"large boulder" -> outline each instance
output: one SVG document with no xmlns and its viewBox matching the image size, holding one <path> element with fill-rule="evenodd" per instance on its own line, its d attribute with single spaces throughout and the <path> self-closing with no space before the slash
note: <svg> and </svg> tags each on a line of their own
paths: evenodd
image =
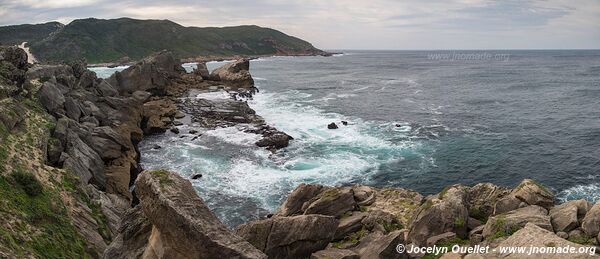
<svg viewBox="0 0 600 259">
<path fill-rule="evenodd" d="M 304 258 L 308 257 L 315 252 L 324 249 L 333 239 L 335 231 L 338 225 L 338 220 L 331 216 L 315 215 L 297 215 L 299 216 L 281 217 L 274 217 L 262 220 L 250 222 L 237 227 L 236 234 L 242 237 L 269 256 L 269 258 Z"/>
<path fill-rule="evenodd" d="M 136 181 L 136 191 L 145 215 L 153 227 L 147 248 L 143 255 L 161 258 L 267 258 L 264 254 L 243 239 L 233 234 L 220 222 L 199 197 L 189 181 L 173 173 L 159 170 L 160 171 L 149 171 L 141 173 Z"/>
<path fill-rule="evenodd" d="M 249 71 L 249 67 L 250 63 L 248 59 L 242 59 L 222 66 L 212 71 L 209 78 L 216 81 L 221 81 L 232 86 L 239 87 L 249 88 L 254 87 L 254 81 L 251 76 Z"/>
<path fill-rule="evenodd" d="M 500 187 L 496 185 L 489 183 L 479 183 L 469 189 L 469 196 L 468 200 L 469 206 L 469 215 L 474 218 L 480 220 L 485 220 L 494 213 L 494 204 L 499 200 L 504 197 L 509 193 L 510 193 L 510 189 L 504 187 Z"/>
<path fill-rule="evenodd" d="M 591 207 L 588 201 L 583 199 L 579 200 L 569 201 L 562 204 L 556 206 L 552 208 L 549 212 L 551 219 L 552 224 L 555 232 L 568 232 L 577 228 L 580 222 L 586 214 L 590 207 Z"/>
<path fill-rule="evenodd" d="M 194 74 L 199 76 L 203 79 L 209 79 L 210 75 L 209 71 L 205 62 L 198 62 L 197 66 L 193 71 Z"/>
<path fill-rule="evenodd" d="M 385 259 L 398 259 L 409 258 L 406 253 L 398 253 L 396 247 L 400 244 L 406 243 L 404 237 L 405 232 L 402 230 L 397 230 L 386 234 L 379 232 L 374 232 L 368 235 L 360 240 L 360 244 L 352 249 L 354 251 L 362 258 Z"/>
<path fill-rule="evenodd" d="M 486 223 L 482 233 L 484 238 L 496 238 L 510 235 L 523 227 L 528 223 L 534 224 L 549 231 L 553 231 L 553 228 L 547 210 L 537 205 L 533 205 L 515 210 L 502 214 L 490 217 Z"/>
<path fill-rule="evenodd" d="M 514 247 L 537 248 L 546 250 L 546 251 L 552 248 L 560 248 L 565 249 L 569 247 L 573 248 L 577 251 L 581 251 L 584 253 L 557 253 L 553 252 L 537 253 L 509 253 L 501 254 L 500 249 L 496 248 L 494 253 L 486 254 L 484 258 L 504 258 L 527 259 L 545 258 L 552 259 L 575 258 L 598 258 L 598 256 L 591 254 L 590 247 L 589 247 L 571 242 L 559 237 L 552 232 L 533 223 L 528 223 L 521 229 L 503 241 L 499 243 L 498 247 L 506 247 L 504 248 Z M 468 259 L 472 257 L 464 257 Z"/>
<path fill-rule="evenodd" d="M 325 186 L 319 185 L 308 184 L 302 183 L 293 191 L 289 194 L 287 198 L 277 211 L 276 215 L 281 216 L 289 216 L 299 214 L 303 214 L 304 210 L 308 205 L 304 205 L 311 200 L 327 188 Z"/>
<path fill-rule="evenodd" d="M 137 91 L 148 91 L 155 95 L 163 95 L 167 94 L 171 83 L 171 79 L 177 77 L 186 70 L 181 65 L 180 61 L 173 56 L 169 51 L 161 51 L 150 56 L 130 67 L 120 72 L 117 72 L 107 79 L 108 83 L 114 87 L 122 94 L 131 94 Z"/>
<path fill-rule="evenodd" d="M 143 117 L 141 126 L 145 134 L 149 134 L 164 133 L 171 125 L 174 117 L 177 111 L 177 108 L 173 101 L 166 99 L 159 99 L 146 102 L 143 106 Z"/>
<path fill-rule="evenodd" d="M 81 182 L 85 184 L 89 183 L 93 184 L 103 191 L 106 185 L 106 177 L 104 173 L 105 166 L 101 157 L 94 150 L 81 140 L 77 134 L 71 130 L 67 130 L 65 153 L 62 153 L 60 160 L 64 161 L 64 168 L 70 170 L 78 175 Z"/>
<path fill-rule="evenodd" d="M 330 248 L 316 252 L 311 255 L 310 259 L 360 259 L 360 256 L 356 253 L 351 250 L 345 249 Z"/>
<path fill-rule="evenodd" d="M 329 215 L 334 216 L 339 218 L 340 217 L 347 212 L 353 210 L 356 206 L 356 204 L 352 190 L 350 187 L 344 187 L 340 188 L 331 188 L 322 192 L 313 199 L 313 200 L 304 211 L 304 214 L 314 214 Z"/>
<path fill-rule="evenodd" d="M 531 179 L 524 179 L 511 193 L 511 195 L 530 205 L 537 205 L 542 207 L 548 209 L 554 205 L 554 196 L 552 192 L 545 187 Z"/>
<path fill-rule="evenodd" d="M 44 108 L 50 113 L 54 115 L 64 114 L 64 108 L 65 98 L 63 94 L 56 84 L 49 82 L 45 82 L 37 93 L 37 97 Z"/>
<path fill-rule="evenodd" d="M 408 236 L 409 241 L 423 247 L 429 237 L 448 232 L 455 232 L 460 238 L 467 238 L 467 225 L 468 217 L 467 200 L 468 194 L 466 188 L 460 185 L 454 185 L 446 188 L 436 196 L 428 198 L 419 208 L 413 217 Z"/>
<path fill-rule="evenodd" d="M 113 241 L 105 251 L 103 257 L 104 259 L 121 258 L 141 258 L 148 245 L 148 240 L 151 234 L 152 226 L 145 216 L 141 206 L 136 206 L 135 208 L 128 210 L 122 218 L 121 225 L 118 230 L 118 234 Z"/>
<path fill-rule="evenodd" d="M 581 223 L 581 227 L 584 232 L 588 235 L 592 237 L 599 236 L 600 232 L 600 201 L 598 201 L 587 213 L 583 219 Z"/>
<path fill-rule="evenodd" d="M 387 214 L 393 215 L 399 222 L 405 226 L 408 226 L 424 199 L 422 195 L 415 191 L 401 188 L 390 188 L 380 189 L 370 188 L 370 191 L 364 187 L 362 188 L 354 188 L 355 199 L 356 199 L 359 206 L 367 206 L 369 213 L 372 214 L 376 211 L 381 211 Z"/>
</svg>

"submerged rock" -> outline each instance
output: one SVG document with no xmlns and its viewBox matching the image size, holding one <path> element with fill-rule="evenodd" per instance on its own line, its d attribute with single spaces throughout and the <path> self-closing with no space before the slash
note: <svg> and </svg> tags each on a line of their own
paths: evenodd
<svg viewBox="0 0 600 259">
<path fill-rule="evenodd" d="M 328 130 L 329 129 L 338 129 L 338 127 L 336 123 L 333 122 L 327 125 Z"/>
</svg>

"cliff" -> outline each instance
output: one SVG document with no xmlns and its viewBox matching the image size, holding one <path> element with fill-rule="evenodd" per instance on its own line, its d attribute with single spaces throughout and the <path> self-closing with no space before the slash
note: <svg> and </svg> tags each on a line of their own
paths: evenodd
<svg viewBox="0 0 600 259">
<path fill-rule="evenodd" d="M 64 26 L 53 23 L 41 25 L 27 25 L 0 27 L 0 42 L 7 44 L 19 44 L 25 41 L 29 42 L 33 54 L 38 60 L 56 62 L 84 58 L 91 63 L 115 62 L 120 61 L 139 60 L 155 52 L 165 49 L 171 51 L 177 58 L 196 58 L 200 56 L 212 56 L 223 57 L 236 56 L 287 55 L 322 55 L 327 53 L 315 48 L 308 42 L 272 29 L 255 26 L 242 26 L 214 28 L 185 27 L 168 20 L 139 20 L 127 18 L 113 19 L 107 20 L 90 18 L 75 20 Z"/>
</svg>

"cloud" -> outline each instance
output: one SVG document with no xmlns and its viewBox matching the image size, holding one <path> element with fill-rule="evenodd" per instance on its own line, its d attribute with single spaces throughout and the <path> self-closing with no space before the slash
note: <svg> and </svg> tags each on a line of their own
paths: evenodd
<svg viewBox="0 0 600 259">
<path fill-rule="evenodd" d="M 53 20 L 68 22 L 73 19 L 90 17 L 105 18 L 129 17 L 143 19 L 169 19 L 186 26 L 228 26 L 244 24 L 254 24 L 281 30 L 289 34 L 309 40 L 318 47 L 331 49 L 348 48 L 373 49 L 437 49 L 460 48 L 600 48 L 600 3 L 596 0 L 434 0 L 430 1 L 410 0 L 399 1 L 395 0 L 326 0 L 258 0 L 254 1 L 234 0 L 206 1 L 180 0 L 170 1 L 148 0 L 129 0 L 117 2 L 105 0 L 68 0 L 64 1 L 34 0 L 0 0 L 0 24 L 38 23 Z"/>
</svg>

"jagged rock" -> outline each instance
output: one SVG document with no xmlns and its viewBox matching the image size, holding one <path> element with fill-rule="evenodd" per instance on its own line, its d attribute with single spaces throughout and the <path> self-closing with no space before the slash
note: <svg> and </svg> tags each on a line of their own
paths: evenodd
<svg viewBox="0 0 600 259">
<path fill-rule="evenodd" d="M 581 225 L 582 230 L 588 235 L 593 237 L 599 235 L 600 235 L 600 200 L 593 205 L 593 206 L 587 213 L 583 219 Z"/>
<path fill-rule="evenodd" d="M 540 248 L 549 247 L 555 247 L 559 248 L 572 247 L 579 249 L 585 247 L 585 246 L 571 242 L 559 237 L 552 232 L 548 230 L 531 223 L 528 223 L 521 229 L 503 241 L 499 243 L 498 247 L 536 247 Z M 568 254 L 570 253 L 553 253 L 533 254 L 529 255 L 524 253 L 502 254 L 498 252 L 486 255 L 486 258 L 516 258 L 520 259 L 535 258 L 561 259 L 566 258 L 597 258 L 597 256 L 584 253 Z"/>
<path fill-rule="evenodd" d="M 101 157 L 91 148 L 81 140 L 77 134 L 72 131 L 68 130 L 66 138 L 66 146 L 65 153 L 62 153 L 67 157 L 59 159 L 64 161 L 64 167 L 79 175 L 80 181 L 85 184 L 91 183 L 103 190 L 106 185 L 106 178 L 104 172 L 104 164 Z"/>
<path fill-rule="evenodd" d="M 359 254 L 360 258 L 379 258 L 384 259 L 393 258 L 398 259 L 409 258 L 406 253 L 398 253 L 395 247 L 399 244 L 405 244 L 404 236 L 405 230 L 398 230 L 390 233 L 386 235 L 380 232 L 374 232 L 368 235 L 360 240 L 360 244 L 352 250 Z"/>
<path fill-rule="evenodd" d="M 313 259 L 360 259 L 359 255 L 351 250 L 345 249 L 329 248 L 324 250 L 323 250 L 313 253 L 310 258 Z"/>
<path fill-rule="evenodd" d="M 37 93 L 37 97 L 44 108 L 51 114 L 56 115 L 60 113 L 64 113 L 64 108 L 65 98 L 64 96 L 56 85 L 50 82 L 45 82 Z"/>
<path fill-rule="evenodd" d="M 559 232 L 568 232 L 578 227 L 581 220 L 585 215 L 589 208 L 589 203 L 585 200 L 576 200 L 567 202 L 556 206 L 552 208 L 549 212 L 554 231 Z"/>
<path fill-rule="evenodd" d="M 584 236 L 584 232 L 580 229 L 575 229 L 568 232 L 568 237 L 571 238 L 580 238 Z"/>
<path fill-rule="evenodd" d="M 197 195 L 190 182 L 173 173 L 162 171 L 149 171 L 140 174 L 136 182 L 136 191 L 145 215 L 152 224 L 153 228 L 148 247 L 144 253 L 149 256 L 154 255 L 161 258 L 267 258 L 264 254 L 238 236 L 234 235 L 222 224 Z M 291 226 L 287 223 L 283 226 L 286 230 Z M 283 240 L 282 236 L 276 240 Z"/>
<path fill-rule="evenodd" d="M 149 134 L 162 133 L 169 129 L 171 124 L 172 124 L 173 118 L 177 110 L 177 108 L 173 102 L 169 100 L 164 99 L 155 100 L 144 103 L 143 108 L 143 119 L 142 126 L 144 133 Z"/>
<path fill-rule="evenodd" d="M 194 74 L 199 76 L 203 79 L 205 79 L 205 80 L 210 78 L 210 74 L 208 70 L 207 66 L 205 62 L 198 62 L 197 66 L 193 71 Z"/>
<path fill-rule="evenodd" d="M 331 216 L 315 215 L 297 215 L 299 216 L 281 217 L 274 217 L 262 220 L 250 222 L 242 225 L 237 228 L 236 233 L 269 256 L 269 258 L 304 258 L 309 256 L 314 252 L 324 249 L 333 238 L 335 230 L 338 224 L 338 220 Z"/>
<path fill-rule="evenodd" d="M 299 214 L 303 214 L 305 206 L 305 204 L 326 189 L 323 185 L 318 185 L 306 184 L 302 183 L 290 194 L 281 206 L 276 214 L 278 216 L 289 216 Z"/>
<path fill-rule="evenodd" d="M 554 231 L 552 226 L 547 210 L 537 205 L 533 205 L 515 210 L 502 214 L 490 217 L 486 223 L 482 233 L 485 239 L 494 236 L 504 236 L 512 234 L 524 226 L 528 223 L 534 224 L 550 231 Z"/>
<path fill-rule="evenodd" d="M 361 221 L 362 225 L 368 230 L 374 231 L 387 232 L 385 227 L 393 227 L 391 226 L 397 227 L 401 225 L 396 216 L 388 212 L 376 209 L 374 210 L 372 209 L 367 212 L 367 216 Z"/>
<path fill-rule="evenodd" d="M 567 239 L 569 237 L 568 233 L 564 232 L 560 232 L 560 231 L 556 233 L 556 235 L 562 238 Z"/>
<path fill-rule="evenodd" d="M 353 195 L 354 193 L 354 198 L 358 205 L 366 205 L 364 206 L 371 205 L 374 201 L 375 203 L 375 191 L 370 187 L 361 185 L 357 185 L 352 187 Z"/>
<path fill-rule="evenodd" d="M 164 51 L 154 54 L 146 58 L 132 66 L 120 72 L 117 72 L 107 79 L 108 83 L 117 89 L 120 94 L 130 94 L 136 91 L 146 91 L 156 95 L 163 95 L 167 94 L 171 83 L 170 79 L 175 78 L 185 71 L 178 59 L 175 59 L 171 53 L 167 51 Z"/>
<path fill-rule="evenodd" d="M 249 67 L 250 63 L 248 59 L 242 59 L 222 66 L 212 71 L 209 77 L 212 80 L 218 81 L 222 81 L 230 85 L 237 87 L 241 87 L 250 88 L 254 87 L 254 81 L 251 76 L 249 72 Z"/>
<path fill-rule="evenodd" d="M 372 188 L 375 192 L 372 202 L 368 199 L 357 204 L 364 206 L 368 205 L 369 212 L 380 210 L 392 215 L 399 220 L 401 224 L 408 226 L 412 217 L 417 209 L 422 203 L 423 199 L 422 195 L 414 191 L 406 189 L 398 188 L 381 189 L 379 190 Z"/>
<path fill-rule="evenodd" d="M 509 189 L 504 187 L 500 187 L 490 183 L 479 183 L 469 189 L 469 197 L 468 201 L 469 205 L 469 216 L 479 220 L 485 220 L 494 213 L 494 206 L 496 202 L 506 196 L 510 191 Z M 502 211 L 501 213 L 506 211 Z"/>
<path fill-rule="evenodd" d="M 18 47 L 14 46 L 4 46 L 0 47 L 0 61 L 1 61 L 7 62 L 13 65 L 16 69 L 23 70 L 27 68 L 28 64 L 28 57 L 26 52 Z"/>
<path fill-rule="evenodd" d="M 47 163 L 50 165 L 57 165 L 60 159 L 61 155 L 64 150 L 63 145 L 59 139 L 53 138 L 48 141 L 47 150 Z"/>
<path fill-rule="evenodd" d="M 345 213 L 355 208 L 356 204 L 354 200 L 354 196 L 351 188 L 346 187 L 342 188 L 331 188 L 322 192 L 313 199 L 305 210 L 304 209 L 304 214 L 318 214 L 334 216 L 339 218 Z"/>
<path fill-rule="evenodd" d="M 482 225 L 482 223 L 481 221 L 474 218 L 469 217 L 467 222 L 467 226 L 468 230 L 471 230 L 477 228 L 477 227 Z"/>
<path fill-rule="evenodd" d="M 116 96 L 118 95 L 118 91 L 111 85 L 105 80 L 101 80 L 99 84 L 96 87 L 97 91 L 103 96 Z"/>
<path fill-rule="evenodd" d="M 256 145 L 260 147 L 265 147 L 275 149 L 279 149 L 287 147 L 289 145 L 289 141 L 293 139 L 292 137 L 282 132 L 276 132 L 276 133 L 268 135 L 256 142 Z"/>
<path fill-rule="evenodd" d="M 152 226 L 145 216 L 141 206 L 137 206 L 129 210 L 123 215 L 121 226 L 119 227 L 118 234 L 106 250 L 103 256 L 104 259 L 122 258 L 141 258 L 148 245 L 148 240 L 151 234 Z"/>
<path fill-rule="evenodd" d="M 341 240 L 349 234 L 357 231 L 361 229 L 362 225 L 361 221 L 367 216 L 367 213 L 361 212 L 353 212 L 352 215 L 346 216 L 341 218 L 338 226 L 335 232 L 334 240 Z"/>
<path fill-rule="evenodd" d="M 511 193 L 513 196 L 521 200 L 529 205 L 537 205 L 542 207 L 548 209 L 554 205 L 554 195 L 547 189 L 536 182 L 530 179 L 524 179 Z"/>
<path fill-rule="evenodd" d="M 428 247 L 431 247 L 438 244 L 439 243 L 451 240 L 452 239 L 456 238 L 456 233 L 452 232 L 447 232 L 442 234 L 430 237 L 427 239 L 426 243 Z"/>
<path fill-rule="evenodd" d="M 467 238 L 467 222 L 468 218 L 467 201 L 468 194 L 464 187 L 459 185 L 453 185 L 445 189 L 436 197 L 429 198 L 424 204 L 419 207 L 413 218 L 409 234 L 409 241 L 418 245 L 425 245 L 427 238 L 447 232 L 455 232 L 460 238 Z"/>
<path fill-rule="evenodd" d="M 493 215 L 497 215 L 500 214 L 517 209 L 521 207 L 526 207 L 521 205 L 525 204 L 521 200 L 510 194 L 499 199 L 494 205 L 494 210 Z"/>
<path fill-rule="evenodd" d="M 338 129 L 338 125 L 337 127 L 336 123 L 333 122 L 327 125 L 328 130 L 329 129 Z"/>
</svg>

